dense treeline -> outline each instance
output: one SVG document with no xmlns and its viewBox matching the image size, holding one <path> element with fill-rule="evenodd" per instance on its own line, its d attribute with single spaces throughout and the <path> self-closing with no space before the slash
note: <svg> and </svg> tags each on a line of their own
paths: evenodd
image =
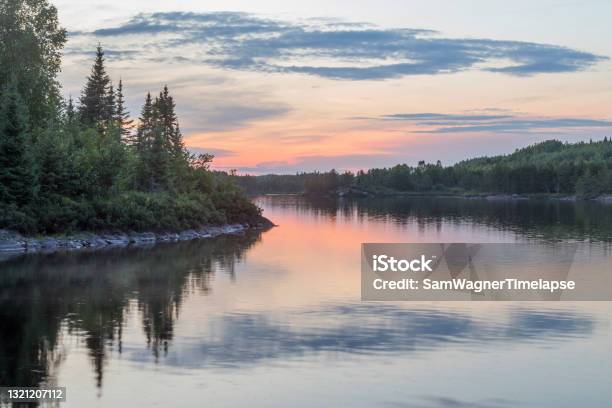
<svg viewBox="0 0 612 408">
<path fill-rule="evenodd" d="M 0 0 L 0 227 L 29 232 L 51 233 L 73 230 L 128 229 L 176 229 L 193 227 L 208 223 L 245 222 L 258 217 L 259 211 L 228 178 L 217 178 L 209 169 L 212 155 L 190 155 L 184 146 L 173 99 L 166 85 L 157 96 L 147 95 L 137 125 L 130 118 L 125 106 L 123 82 L 119 80 L 116 89 L 106 71 L 103 49 L 98 47 L 93 67 L 77 104 L 71 99 L 63 101 L 57 79 L 66 32 L 58 23 L 56 9 L 45 0 Z"/>
<path fill-rule="evenodd" d="M 404 164 L 388 168 L 360 171 L 355 174 L 349 172 L 341 174 L 333 170 L 325 173 L 304 173 L 291 176 L 240 176 L 237 181 L 251 193 L 288 192 L 303 192 L 317 194 L 351 190 L 375 193 L 406 192 L 424 193 L 437 192 L 511 194 L 549 194 L 576 195 L 583 198 L 592 198 L 612 192 L 612 140 L 605 137 L 603 141 L 571 144 L 551 140 L 520 149 L 509 155 L 479 158 L 463 161 L 452 166 L 443 167 L 439 160 L 436 164 L 421 162 L 415 167 Z"/>
<path fill-rule="evenodd" d="M 237 183 L 245 189 L 249 194 L 287 194 L 304 192 L 306 179 L 310 175 L 307 173 L 299 173 L 294 175 L 279 175 L 273 174 L 257 176 L 249 175 L 232 176 L 237 180 Z"/>
</svg>

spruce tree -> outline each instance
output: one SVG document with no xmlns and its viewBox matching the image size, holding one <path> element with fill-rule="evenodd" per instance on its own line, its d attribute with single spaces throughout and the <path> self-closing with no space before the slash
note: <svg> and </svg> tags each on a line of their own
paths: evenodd
<svg viewBox="0 0 612 408">
<path fill-rule="evenodd" d="M 27 204 L 32 200 L 35 190 L 34 164 L 28 149 L 28 118 L 25 104 L 18 92 L 15 81 L 13 81 L 3 90 L 0 108 L 0 202 L 4 204 L 15 204 L 19 206 Z"/>
<path fill-rule="evenodd" d="M 158 98 L 156 98 L 155 105 L 157 109 L 159 117 L 159 123 L 161 132 L 168 150 L 170 149 L 170 135 L 174 128 L 174 120 L 175 118 L 173 113 L 174 105 L 172 98 L 169 94 L 167 86 L 165 86 L 159 94 Z"/>
<path fill-rule="evenodd" d="M 122 81 L 120 78 L 118 85 L 115 100 L 115 120 L 118 126 L 121 130 L 121 133 L 125 142 L 129 144 L 135 144 L 136 140 L 132 134 L 133 122 L 130 118 L 129 113 L 125 106 L 125 100 L 124 98 Z"/>
<path fill-rule="evenodd" d="M 178 118 L 175 111 L 176 106 L 173 98 L 169 93 L 168 87 L 165 85 L 158 98 L 158 106 L 162 132 L 169 154 L 173 159 L 178 160 L 185 158 L 185 151 L 181 133 L 179 127 Z"/>
<path fill-rule="evenodd" d="M 89 77 L 81 95 L 79 111 L 81 122 L 87 126 L 95 127 L 100 130 L 104 129 L 109 119 L 111 118 L 108 106 L 109 102 L 110 80 L 104 65 L 104 53 L 101 46 L 97 46 L 96 58 Z"/>
<path fill-rule="evenodd" d="M 137 151 L 141 152 L 144 151 L 149 144 L 152 137 L 152 133 L 154 126 L 154 108 L 150 92 L 149 94 L 148 92 L 144 104 L 142 108 L 136 135 L 135 146 Z"/>
</svg>

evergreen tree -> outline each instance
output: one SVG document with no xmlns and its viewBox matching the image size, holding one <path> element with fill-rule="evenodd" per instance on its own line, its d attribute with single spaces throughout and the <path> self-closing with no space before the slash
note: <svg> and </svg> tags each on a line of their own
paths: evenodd
<svg viewBox="0 0 612 408">
<path fill-rule="evenodd" d="M 177 116 L 175 110 L 176 106 L 173 98 L 169 93 L 168 85 L 165 85 L 159 96 L 157 103 L 159 113 L 159 117 L 162 134 L 169 154 L 173 159 L 178 160 L 185 159 L 185 149 L 180 130 Z"/>
<path fill-rule="evenodd" d="M 125 101 L 124 97 L 123 90 L 122 80 L 120 79 L 117 89 L 115 101 L 115 120 L 121 130 L 122 138 L 129 144 L 134 144 L 136 140 L 132 135 L 133 122 L 130 118 L 129 113 L 125 106 Z"/>
<path fill-rule="evenodd" d="M 149 94 L 148 92 L 144 104 L 142 108 L 136 135 L 135 146 L 137 151 L 141 152 L 145 150 L 150 143 L 154 126 L 154 108 L 150 92 Z"/>
<path fill-rule="evenodd" d="M 79 112 L 82 123 L 88 126 L 96 127 L 99 130 L 103 130 L 112 116 L 109 108 L 110 96 L 110 79 L 106 71 L 104 64 L 104 53 L 101 46 L 97 46 L 96 57 L 91 73 L 83 90 L 80 100 Z"/>
<path fill-rule="evenodd" d="M 148 93 L 142 110 L 136 135 L 137 170 L 136 183 L 140 188 L 148 191 L 173 190 L 181 189 L 181 181 L 186 178 L 189 170 L 189 157 L 184 147 L 176 113 L 173 97 L 169 93 L 168 87 L 164 86 L 158 97 L 153 100 Z"/>
<path fill-rule="evenodd" d="M 0 108 L 0 202 L 4 204 L 15 204 L 21 206 L 29 203 L 34 196 L 35 188 L 34 165 L 28 147 L 29 140 L 28 129 L 28 121 L 25 103 L 23 101 L 17 90 L 17 85 L 14 80 L 3 90 Z"/>
</svg>

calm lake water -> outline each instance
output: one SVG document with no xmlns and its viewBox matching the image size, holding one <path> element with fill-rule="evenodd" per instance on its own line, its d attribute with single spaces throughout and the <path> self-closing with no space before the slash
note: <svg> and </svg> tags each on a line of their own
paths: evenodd
<svg viewBox="0 0 612 408">
<path fill-rule="evenodd" d="M 612 207 L 590 203 L 502 201 L 420 198 L 347 201 L 327 200 L 312 201 L 292 196 L 269 196 L 256 199 L 264 214 L 280 226 L 266 232 L 143 248 L 14 257 L 0 262 L 0 385 L 32 386 L 40 383 L 67 387 L 67 407 L 420 407 L 424 408 L 612 407 L 612 303 L 608 302 L 360 302 L 360 243 L 365 242 L 504 242 L 527 241 L 544 246 L 556 241 L 578 241 L 608 267 L 607 257 L 612 240 Z"/>
</svg>

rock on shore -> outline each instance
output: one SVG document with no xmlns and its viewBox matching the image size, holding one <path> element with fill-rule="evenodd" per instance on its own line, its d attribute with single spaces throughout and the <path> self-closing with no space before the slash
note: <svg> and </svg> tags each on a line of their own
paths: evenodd
<svg viewBox="0 0 612 408">
<path fill-rule="evenodd" d="M 68 236 L 56 237 L 50 236 L 37 238 L 25 237 L 16 232 L 5 230 L 0 230 L 0 253 L 23 253 L 50 252 L 85 249 L 96 249 L 112 247 L 123 247 L 131 245 L 138 246 L 152 245 L 157 243 L 174 242 L 215 237 L 221 235 L 241 234 L 248 229 L 267 229 L 273 226 L 271 222 L 262 216 L 258 222 L 251 224 L 231 224 L 220 226 L 212 226 L 199 229 L 193 229 L 176 232 L 168 232 L 156 233 L 152 232 L 106 233 L 81 233 Z"/>
</svg>

